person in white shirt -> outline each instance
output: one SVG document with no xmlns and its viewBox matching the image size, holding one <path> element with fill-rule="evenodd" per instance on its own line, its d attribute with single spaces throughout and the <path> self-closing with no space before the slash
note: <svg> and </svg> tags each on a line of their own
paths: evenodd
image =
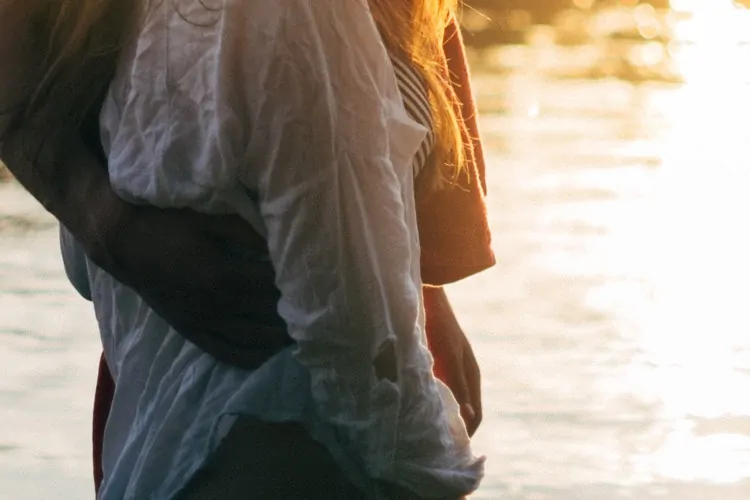
<svg viewBox="0 0 750 500">
<path fill-rule="evenodd" d="M 483 473 L 483 460 L 474 456 L 453 395 L 434 378 L 425 339 L 415 208 L 415 183 L 423 189 L 438 189 L 461 173 L 461 138 L 437 59 L 446 13 L 439 2 L 416 2 L 402 14 L 378 1 L 350 0 L 227 0 L 213 7 L 205 2 L 145 2 L 145 9 L 101 11 L 134 28 L 134 36 L 104 42 L 125 42 L 99 116 L 110 183 L 123 200 L 163 208 L 188 208 L 210 214 L 239 214 L 267 241 L 267 252 L 243 257 L 271 261 L 280 295 L 277 309 L 292 342 L 252 371 L 223 362 L 179 334 L 134 291 L 91 262 L 88 273 L 106 356 L 117 386 L 105 437 L 103 498 L 169 498 L 200 493 L 200 471 L 222 454 L 220 444 L 253 423 L 292 424 L 303 430 L 310 446 L 321 446 L 348 484 L 372 499 L 410 494 L 417 498 L 457 498 L 476 489 Z M 255 498 L 251 487 L 264 479 L 240 467 L 248 497 Z M 299 498 L 326 498 L 321 491 L 297 491 Z M 409 98 L 418 104 L 407 111 Z"/>
</svg>

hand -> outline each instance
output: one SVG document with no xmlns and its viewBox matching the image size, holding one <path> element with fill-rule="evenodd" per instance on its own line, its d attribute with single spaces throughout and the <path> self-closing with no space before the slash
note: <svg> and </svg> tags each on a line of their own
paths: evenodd
<svg viewBox="0 0 750 500">
<path fill-rule="evenodd" d="M 434 359 L 434 375 L 447 385 L 460 405 L 461 413 L 469 435 L 473 436 L 482 421 L 481 374 L 471 346 L 465 334 L 458 323 L 443 288 L 424 287 L 424 293 L 426 316 L 426 328 L 429 347 Z"/>
</svg>

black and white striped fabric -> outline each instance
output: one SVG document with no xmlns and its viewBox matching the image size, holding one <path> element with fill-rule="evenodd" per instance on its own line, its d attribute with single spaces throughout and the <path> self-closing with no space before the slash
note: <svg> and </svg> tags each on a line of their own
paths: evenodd
<svg viewBox="0 0 750 500">
<path fill-rule="evenodd" d="M 415 178 L 423 168 L 434 146 L 434 123 L 431 111 L 427 88 L 423 78 L 411 64 L 406 63 L 395 57 L 391 57 L 393 64 L 398 84 L 406 110 L 411 118 L 429 130 L 413 161 L 414 174 Z"/>
</svg>

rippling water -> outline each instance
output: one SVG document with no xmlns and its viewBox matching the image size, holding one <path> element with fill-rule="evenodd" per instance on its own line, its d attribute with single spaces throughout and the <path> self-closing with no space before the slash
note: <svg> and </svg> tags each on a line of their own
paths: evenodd
<svg viewBox="0 0 750 500">
<path fill-rule="evenodd" d="M 93 314 L 88 303 L 78 297 L 65 279 L 58 250 L 56 225 L 33 201 L 14 185 L 0 186 L 0 307 L 0 459 L 0 500 L 61 498 L 80 499 L 93 498 L 90 451 L 90 418 L 98 355 L 100 348 Z"/>
<path fill-rule="evenodd" d="M 750 324 L 745 308 L 750 275 L 749 240 L 744 231 L 750 200 L 747 196 L 750 95 L 747 60 L 747 18 L 734 11 L 723 17 L 717 11 L 678 26 L 684 39 L 669 47 L 671 60 L 685 80 L 683 85 L 544 77 L 580 61 L 582 49 L 539 48 L 507 49 L 500 59 L 511 62 L 508 74 L 478 80 L 478 90 L 486 111 L 483 130 L 491 152 L 490 204 L 499 263 L 496 269 L 451 289 L 465 325 L 473 332 L 484 370 L 487 419 L 476 441 L 492 459 L 480 498 L 565 499 L 634 498 L 705 499 L 750 498 Z"/>
<path fill-rule="evenodd" d="M 474 498 L 538 500 L 634 499 L 721 500 L 750 498 L 750 315 L 745 312 L 750 280 L 750 240 L 743 229 L 750 209 L 748 157 L 750 102 L 750 52 L 744 43 L 750 23 L 734 11 L 714 9 L 680 26 L 682 42 L 669 47 L 669 61 L 684 79 L 685 84 L 559 78 L 591 56 L 592 47 L 565 49 L 548 45 L 504 48 L 497 54 L 503 68 L 478 75 L 475 85 L 485 114 L 482 121 L 489 162 L 490 212 L 499 262 L 497 268 L 448 289 L 463 324 L 471 334 L 484 372 L 485 421 L 476 439 L 478 451 L 489 455 L 487 480 Z M 0 498 L 15 498 L 91 498 L 89 420 L 99 343 L 89 305 L 78 298 L 63 278 L 54 225 L 17 187 L 0 186 L 0 311 L 0 359 L 4 376 L 0 382 Z"/>
</svg>

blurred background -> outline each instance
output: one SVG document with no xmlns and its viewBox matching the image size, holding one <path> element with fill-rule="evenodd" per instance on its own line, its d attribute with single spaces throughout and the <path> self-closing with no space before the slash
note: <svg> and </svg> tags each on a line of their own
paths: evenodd
<svg viewBox="0 0 750 500">
<path fill-rule="evenodd" d="M 750 98 L 750 2 L 725 0 L 468 0 L 462 15 L 473 67 L 489 170 L 489 207 L 498 261 L 496 268 L 448 289 L 462 323 L 470 333 L 483 369 L 485 420 L 476 440 L 477 451 L 489 456 L 486 481 L 473 498 L 541 500 L 627 499 L 726 500 L 750 498 L 750 297 L 750 240 L 743 231 L 750 210 L 748 157 Z M 92 310 L 64 280 L 54 222 L 11 181 L 0 185 L 0 455 L 0 499 L 81 498 L 93 498 L 90 458 L 90 415 L 99 345 Z"/>
</svg>

